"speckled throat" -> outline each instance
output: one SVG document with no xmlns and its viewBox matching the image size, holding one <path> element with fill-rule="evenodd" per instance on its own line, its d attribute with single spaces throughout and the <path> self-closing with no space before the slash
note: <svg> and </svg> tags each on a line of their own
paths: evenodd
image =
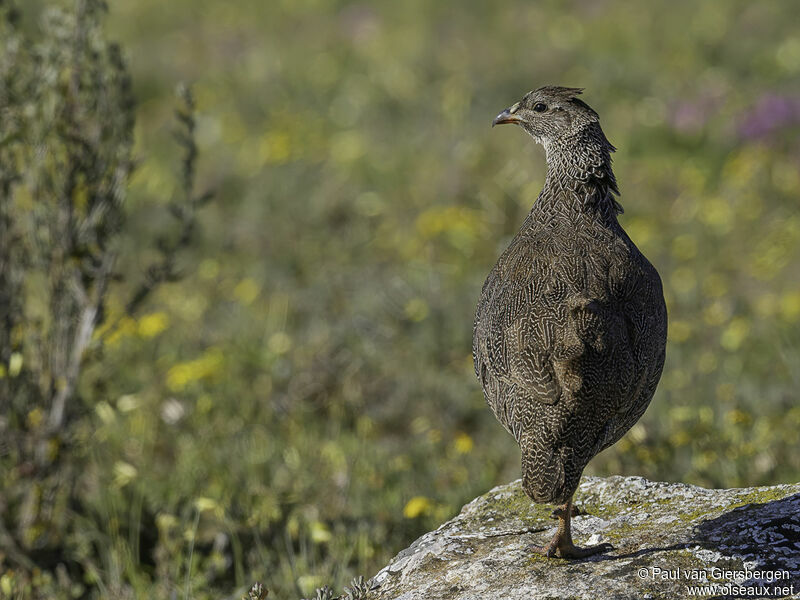
<svg viewBox="0 0 800 600">
<path fill-rule="evenodd" d="M 616 181 L 611 164 L 611 154 L 615 149 L 605 136 L 598 122 L 588 124 L 578 132 L 553 142 L 543 143 L 547 158 L 548 170 L 543 189 L 533 210 L 545 218 L 548 214 L 571 213 L 592 214 L 606 221 L 623 212 L 622 207 L 613 195 L 619 194 Z"/>
</svg>

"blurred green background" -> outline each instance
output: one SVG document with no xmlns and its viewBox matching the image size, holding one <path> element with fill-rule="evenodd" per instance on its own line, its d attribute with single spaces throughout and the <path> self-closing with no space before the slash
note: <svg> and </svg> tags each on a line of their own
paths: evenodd
<svg viewBox="0 0 800 600">
<path fill-rule="evenodd" d="M 519 476 L 519 450 L 485 405 L 470 362 L 472 321 L 482 281 L 536 199 L 546 173 L 543 153 L 520 129 L 489 127 L 493 115 L 543 83 L 584 87 L 610 141 L 618 147 L 614 162 L 625 213 L 619 220 L 662 275 L 671 319 L 664 379 L 646 415 L 622 441 L 593 461 L 586 473 L 631 475 L 710 486 L 750 486 L 799 480 L 800 356 L 800 38 L 793 2 L 422 2 L 343 2 L 328 0 L 119 0 L 111 2 L 106 34 L 123 45 L 137 96 L 136 155 L 141 161 L 129 191 L 130 230 L 120 271 L 135 273 L 145 263 L 163 199 L 173 191 L 178 160 L 171 137 L 175 82 L 191 82 L 198 101 L 199 187 L 216 189 L 216 200 L 202 210 L 199 242 L 181 257 L 187 277 L 161 289 L 136 319 L 124 318 L 99 359 L 87 363 L 80 385 L 85 445 L 74 451 L 84 460 L 82 502 L 93 511 L 76 516 L 101 561 L 89 588 L 123 597 L 169 597 L 176 590 L 195 598 L 222 597 L 258 578 L 280 599 L 308 595 L 324 583 L 340 587 L 356 574 L 372 575 L 414 538 L 452 516 L 475 495 Z M 127 290 L 122 285 L 108 307 L 120 315 Z"/>
</svg>

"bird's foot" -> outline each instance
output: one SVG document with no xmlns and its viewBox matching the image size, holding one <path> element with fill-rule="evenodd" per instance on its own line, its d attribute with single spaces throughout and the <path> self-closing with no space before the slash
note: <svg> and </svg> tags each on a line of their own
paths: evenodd
<svg viewBox="0 0 800 600">
<path fill-rule="evenodd" d="M 607 552 L 615 549 L 610 543 L 604 543 L 592 546 L 581 547 L 575 546 L 572 542 L 564 543 L 565 542 L 558 543 L 554 540 L 544 546 L 531 545 L 528 549 L 531 551 L 542 555 L 549 558 L 578 559 L 587 557 L 595 554 Z"/>
</svg>

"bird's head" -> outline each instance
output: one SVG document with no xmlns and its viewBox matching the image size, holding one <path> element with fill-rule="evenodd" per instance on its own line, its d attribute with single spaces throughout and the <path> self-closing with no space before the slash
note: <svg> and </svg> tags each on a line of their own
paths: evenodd
<svg viewBox="0 0 800 600">
<path fill-rule="evenodd" d="M 545 149 L 548 165 L 548 177 L 551 172 L 584 182 L 592 182 L 605 190 L 601 195 L 605 198 L 606 192 L 619 193 L 611 165 L 611 154 L 615 149 L 601 129 L 597 113 L 578 97 L 582 89 L 553 86 L 545 86 L 528 93 L 520 101 L 498 114 L 491 125 L 513 123 L 521 126 Z M 622 212 L 621 206 L 614 201 L 615 212 Z"/>
<path fill-rule="evenodd" d="M 598 113 L 577 97 L 583 90 L 579 88 L 570 88 L 555 86 L 545 86 L 528 93 L 518 102 L 498 114 L 493 121 L 492 125 L 513 123 L 521 126 L 539 143 L 547 149 L 554 143 L 576 138 L 585 129 L 598 121 Z"/>
</svg>

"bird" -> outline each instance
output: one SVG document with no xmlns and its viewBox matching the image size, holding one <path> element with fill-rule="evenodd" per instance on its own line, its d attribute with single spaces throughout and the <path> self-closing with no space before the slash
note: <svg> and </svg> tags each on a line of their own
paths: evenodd
<svg viewBox="0 0 800 600">
<path fill-rule="evenodd" d="M 546 85 L 526 94 L 521 100 L 498 114 L 491 125 L 517 124 L 544 148 L 548 168 L 543 188 L 520 229 L 495 264 L 482 287 L 473 328 L 473 364 L 487 402 L 495 416 L 521 447 L 522 488 L 534 502 L 558 505 L 551 516 L 560 522 L 551 542 L 530 549 L 548 557 L 577 559 L 614 549 L 610 544 L 580 547 L 572 543 L 571 520 L 578 512 L 572 501 L 583 470 L 595 455 L 614 444 L 639 420 L 650 403 L 663 370 L 667 335 L 667 312 L 660 276 L 617 221 L 622 209 L 610 154 L 616 150 L 602 131 L 597 113 L 579 97 L 584 89 Z"/>
</svg>

